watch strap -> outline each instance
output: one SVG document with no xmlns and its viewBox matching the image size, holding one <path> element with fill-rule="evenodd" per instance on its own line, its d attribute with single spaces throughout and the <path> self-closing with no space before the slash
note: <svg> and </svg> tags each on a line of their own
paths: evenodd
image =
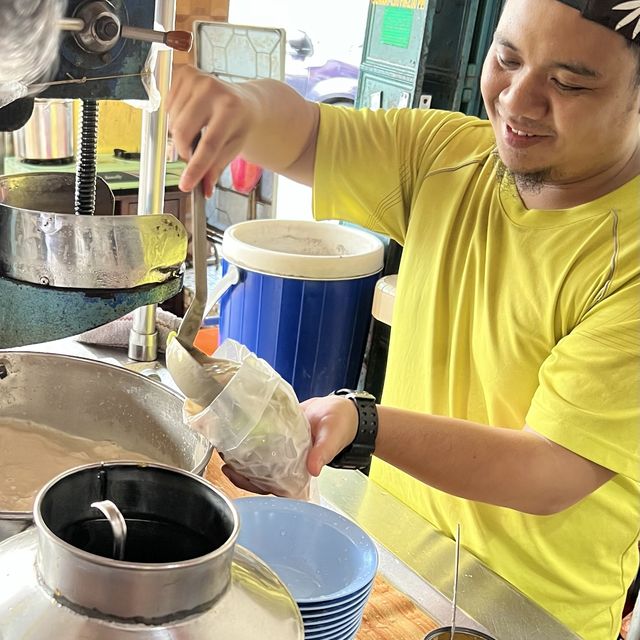
<svg viewBox="0 0 640 640">
<path fill-rule="evenodd" d="M 375 443 L 378 427 L 378 418 L 375 397 L 365 392 L 361 392 L 348 389 L 341 389 L 334 392 L 334 395 L 339 395 L 349 399 L 355 404 L 358 412 L 358 429 L 354 440 L 335 456 L 328 465 L 335 468 L 346 469 L 366 469 L 370 466 L 371 458 L 375 449 Z"/>
</svg>

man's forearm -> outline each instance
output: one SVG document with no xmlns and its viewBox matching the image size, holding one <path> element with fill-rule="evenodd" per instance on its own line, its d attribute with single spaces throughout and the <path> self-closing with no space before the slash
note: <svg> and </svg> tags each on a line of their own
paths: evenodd
<svg viewBox="0 0 640 640">
<path fill-rule="evenodd" d="M 489 427 L 467 421 L 427 415 L 379 406 L 379 427 L 375 455 L 435 488 L 463 498 L 503 506 L 538 515 L 548 515 L 565 509 L 596 489 L 613 476 L 612 472 L 593 463 L 529 430 L 517 430 Z"/>
<path fill-rule="evenodd" d="M 263 80 L 243 84 L 238 87 L 247 101 L 252 105 L 254 116 L 250 133 L 247 137 L 242 152 L 243 156 L 248 160 L 303 183 L 311 185 L 313 178 L 313 168 L 317 130 L 319 122 L 319 105 L 307 101 L 286 84 L 270 80 Z"/>
</svg>

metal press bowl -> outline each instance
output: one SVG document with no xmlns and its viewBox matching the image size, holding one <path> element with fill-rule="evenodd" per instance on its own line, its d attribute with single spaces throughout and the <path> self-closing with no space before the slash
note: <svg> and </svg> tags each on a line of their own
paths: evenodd
<svg viewBox="0 0 640 640">
<path fill-rule="evenodd" d="M 127 449 L 138 452 L 159 462 L 201 475 L 211 456 L 212 446 L 205 437 L 189 428 L 182 420 L 182 397 L 167 387 L 142 375 L 120 367 L 82 358 L 45 353 L 0 351 L 0 417 L 29 420 L 75 435 L 101 440 L 110 440 Z M 32 511 L 0 511 L 0 541 L 22 531 L 32 524 Z"/>
</svg>

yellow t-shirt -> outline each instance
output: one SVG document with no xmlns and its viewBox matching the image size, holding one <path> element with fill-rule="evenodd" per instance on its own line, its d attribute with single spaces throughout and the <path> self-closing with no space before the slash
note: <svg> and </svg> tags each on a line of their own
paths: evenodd
<svg viewBox="0 0 640 640">
<path fill-rule="evenodd" d="M 585 639 L 605 640 L 617 638 L 625 594 L 637 571 L 640 518 L 640 379 L 640 227 L 639 222 L 640 178 L 589 204 L 564 211 L 527 210 L 509 180 L 498 178 L 493 157 L 494 139 L 490 123 L 460 114 L 431 110 L 356 111 L 322 106 L 314 182 L 315 217 L 350 220 L 392 237 L 404 247 L 397 285 L 383 405 L 460 418 L 496 427 L 520 429 L 526 424 L 547 438 L 618 473 L 595 493 L 559 514 L 541 517 L 454 497 L 427 486 L 377 459 L 370 476 L 418 512 L 450 537 L 460 522 L 466 549 Z"/>
</svg>

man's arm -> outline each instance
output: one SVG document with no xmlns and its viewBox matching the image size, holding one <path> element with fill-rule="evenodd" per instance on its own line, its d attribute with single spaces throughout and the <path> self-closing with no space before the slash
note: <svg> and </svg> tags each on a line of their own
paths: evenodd
<svg viewBox="0 0 640 640">
<path fill-rule="evenodd" d="M 468 421 L 423 414 L 378 406 L 379 424 L 375 455 L 430 486 L 466 499 L 497 505 L 536 515 L 549 515 L 566 509 L 597 489 L 616 474 L 548 440 L 526 427 L 522 430 L 488 427 Z M 314 444 L 308 458 L 308 469 L 314 476 L 340 451 L 352 441 L 356 433 L 357 413 L 355 406 L 350 400 L 335 396 L 307 400 L 303 405 L 311 426 Z"/>
<path fill-rule="evenodd" d="M 181 67 L 175 72 L 170 93 L 167 99 L 170 127 L 178 152 L 184 158 L 191 158 L 180 182 L 180 189 L 189 191 L 204 177 L 208 194 L 222 171 L 237 155 L 276 172 L 308 185 L 312 183 L 319 114 L 319 106 L 305 100 L 291 88 L 277 81 L 265 80 L 235 84 L 226 83 L 189 67 Z M 191 144 L 201 129 L 205 129 L 196 152 L 191 156 Z"/>
</svg>

